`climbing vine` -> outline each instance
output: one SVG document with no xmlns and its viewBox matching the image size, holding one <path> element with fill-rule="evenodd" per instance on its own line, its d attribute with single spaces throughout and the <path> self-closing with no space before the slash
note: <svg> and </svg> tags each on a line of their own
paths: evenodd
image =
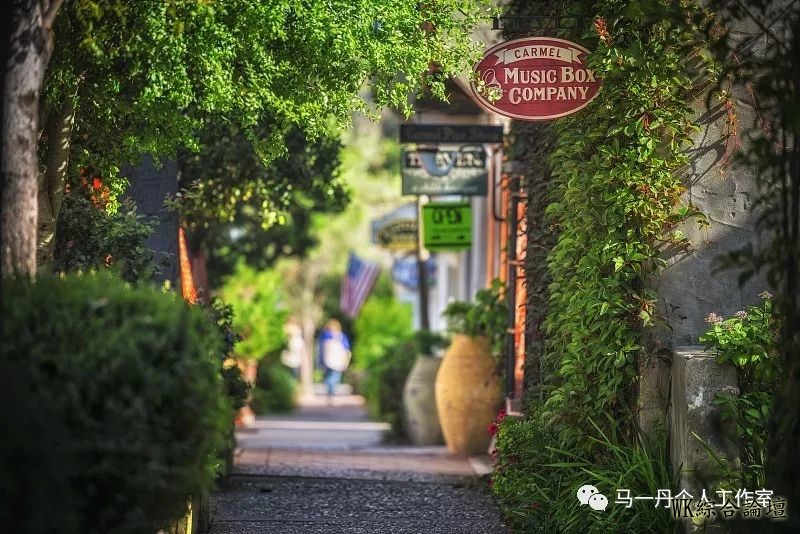
<svg viewBox="0 0 800 534">
<path fill-rule="evenodd" d="M 543 0 L 535 5 L 544 12 L 565 10 L 592 22 L 589 28 L 551 29 L 558 35 L 577 42 L 589 49 L 588 64 L 602 81 L 601 93 L 583 111 L 528 133 L 522 140 L 541 142 L 550 168 L 542 169 L 522 150 L 514 151 L 529 163 L 529 197 L 544 192 L 547 206 L 542 215 L 542 199 L 529 199 L 528 216 L 534 215 L 534 228 L 556 237 L 545 260 L 542 253 L 528 259 L 527 271 L 549 278 L 549 286 L 536 288 L 536 301 L 542 321 L 538 347 L 529 347 L 528 366 L 540 358 L 541 395 L 532 397 L 526 419 L 500 424 L 492 488 L 512 525 L 526 532 L 586 531 L 670 532 L 676 525 L 664 515 L 657 517 L 642 509 L 621 509 L 615 518 L 588 512 L 573 498 L 575 490 L 589 478 L 608 485 L 623 478 L 646 494 L 672 485 L 663 440 L 637 433 L 634 406 L 639 365 L 648 353 L 644 333 L 659 322 L 655 295 L 649 283 L 666 263 L 662 256 L 665 247 L 686 247 L 689 243 L 677 225 L 691 218 L 704 225 L 703 216 L 683 199 L 687 151 L 698 128 L 693 121 L 692 101 L 702 102 L 708 81 L 715 72 L 698 31 L 707 15 L 687 0 L 574 2 Z M 525 3 L 512 2 L 511 14 Z"/>
<path fill-rule="evenodd" d="M 600 420 L 605 413 L 620 414 L 633 400 L 638 358 L 642 352 L 642 328 L 655 324 L 655 295 L 647 286 L 647 279 L 664 265 L 660 250 L 666 245 L 685 246 L 686 238 L 675 226 L 697 212 L 683 201 L 682 169 L 688 162 L 686 151 L 696 128 L 688 102 L 700 93 L 703 81 L 690 66 L 695 61 L 705 68 L 696 39 L 690 9 L 675 1 L 659 3 L 661 10 L 614 0 L 595 5 L 593 29 L 584 38 L 590 50 L 589 65 L 603 81 L 602 91 L 584 112 L 555 123 L 556 142 L 551 161 L 554 191 L 547 212 L 559 235 L 547 261 L 552 282 L 544 328 L 548 338 L 543 359 L 553 378 L 545 406 L 547 416 L 565 421 L 564 432 L 579 435 L 587 416 Z"/>
</svg>

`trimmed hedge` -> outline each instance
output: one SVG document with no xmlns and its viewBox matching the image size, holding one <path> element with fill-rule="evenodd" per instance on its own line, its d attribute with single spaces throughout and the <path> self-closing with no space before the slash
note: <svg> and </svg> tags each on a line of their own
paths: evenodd
<svg viewBox="0 0 800 534">
<path fill-rule="evenodd" d="M 219 371 L 220 333 L 201 309 L 191 309 L 175 295 L 148 287 L 132 287 L 107 274 L 38 278 L 36 282 L 9 279 L 2 282 L 3 343 L 0 358 L 5 378 L 0 393 L 4 431 L 0 453 L 0 523 L 10 532 L 109 533 L 152 533 L 184 513 L 189 495 L 199 495 L 213 483 L 215 454 L 229 424 L 231 408 L 225 396 Z"/>
</svg>

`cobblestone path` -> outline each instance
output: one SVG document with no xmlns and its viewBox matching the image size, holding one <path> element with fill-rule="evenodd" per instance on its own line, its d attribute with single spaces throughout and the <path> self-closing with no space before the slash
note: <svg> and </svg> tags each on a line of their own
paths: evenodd
<svg viewBox="0 0 800 534">
<path fill-rule="evenodd" d="M 313 397 L 302 400 L 300 409 L 290 416 L 260 418 L 249 428 L 237 434 L 239 447 L 234 473 L 227 484 L 212 496 L 211 534 L 318 534 L 360 533 L 423 534 L 489 534 L 507 532 L 480 476 L 487 473 L 486 457 L 461 459 L 450 457 L 442 447 L 394 447 L 380 444 L 387 425 L 367 421 L 361 397 L 343 396 L 331 408 Z"/>
</svg>

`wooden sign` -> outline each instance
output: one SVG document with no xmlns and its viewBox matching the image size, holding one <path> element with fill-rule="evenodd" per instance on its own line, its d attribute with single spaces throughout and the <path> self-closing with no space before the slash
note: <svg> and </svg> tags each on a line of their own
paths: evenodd
<svg viewBox="0 0 800 534">
<path fill-rule="evenodd" d="M 600 88 L 600 82 L 586 64 L 587 49 L 570 41 L 547 37 L 527 37 L 502 43 L 488 50 L 475 69 L 481 81 L 478 88 L 472 83 L 472 91 L 478 104 L 488 111 L 516 119 L 532 121 L 549 120 L 572 114 L 584 108 L 597 94 Z"/>
<path fill-rule="evenodd" d="M 485 196 L 487 192 L 487 154 L 480 146 L 458 150 L 447 150 L 441 149 L 425 151 L 403 150 L 401 163 L 402 195 L 444 195 Z"/>
<path fill-rule="evenodd" d="M 503 143 L 503 126 L 471 125 L 445 125 L 423 124 L 400 124 L 400 143 L 445 143 L 458 144 Z"/>
</svg>

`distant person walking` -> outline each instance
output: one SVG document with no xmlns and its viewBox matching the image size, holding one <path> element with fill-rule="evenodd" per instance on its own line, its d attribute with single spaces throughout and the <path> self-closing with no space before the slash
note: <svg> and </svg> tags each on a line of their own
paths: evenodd
<svg viewBox="0 0 800 534">
<path fill-rule="evenodd" d="M 342 330 L 340 322 L 335 319 L 330 319 L 323 328 L 319 338 L 319 363 L 324 372 L 324 382 L 329 400 L 332 400 L 336 386 L 340 383 L 343 374 L 350 362 L 351 352 L 350 342 Z"/>
<path fill-rule="evenodd" d="M 290 319 L 285 326 L 285 331 L 287 335 L 287 348 L 281 354 L 281 361 L 291 372 L 295 379 L 299 379 L 301 370 L 307 357 L 306 343 L 302 335 L 302 331 L 300 327 L 295 321 Z"/>
</svg>

